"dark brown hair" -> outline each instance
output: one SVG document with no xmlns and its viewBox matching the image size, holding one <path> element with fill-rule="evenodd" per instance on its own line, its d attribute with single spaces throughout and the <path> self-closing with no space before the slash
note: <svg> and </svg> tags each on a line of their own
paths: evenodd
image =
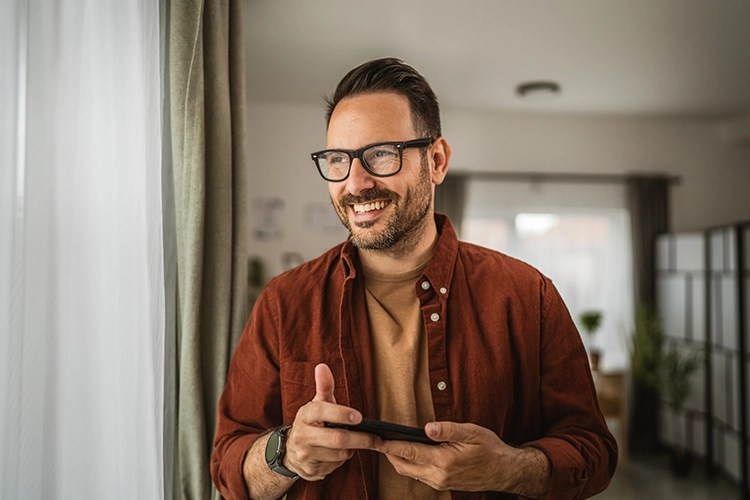
<svg viewBox="0 0 750 500">
<path fill-rule="evenodd" d="M 343 99 L 360 95 L 384 92 L 392 92 L 406 97 L 409 103 L 412 117 L 413 126 L 418 137 L 429 137 L 434 139 L 441 136 L 440 114 L 438 100 L 426 79 L 413 68 L 399 59 L 393 58 L 381 58 L 366 62 L 347 73 L 339 83 L 332 97 L 324 99 L 327 105 L 326 122 L 328 127 L 335 106 Z"/>
</svg>

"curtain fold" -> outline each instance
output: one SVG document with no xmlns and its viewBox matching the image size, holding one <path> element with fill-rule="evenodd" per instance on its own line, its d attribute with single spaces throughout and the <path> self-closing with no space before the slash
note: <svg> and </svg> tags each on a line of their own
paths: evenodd
<svg viewBox="0 0 750 500">
<path fill-rule="evenodd" d="M 247 318 L 247 227 L 246 140 L 244 70 L 241 0 L 221 0 L 202 3 L 172 2 L 170 9 L 170 53 L 171 115 L 177 254 L 177 308 L 175 462 L 175 498 L 206 498 L 217 495 L 210 481 L 209 467 L 218 401 L 223 389 L 231 353 Z"/>
<path fill-rule="evenodd" d="M 450 219 L 453 224 L 457 234 L 461 237 L 461 225 L 463 218 L 465 203 L 466 180 L 465 176 L 458 174 L 448 174 L 444 179 L 443 183 L 437 186 L 435 192 L 435 204 L 434 211 L 446 214 Z"/>
<path fill-rule="evenodd" d="M 631 176 L 626 180 L 628 206 L 631 216 L 631 227 L 633 250 L 633 262 L 635 303 L 645 305 L 652 310 L 656 310 L 655 244 L 656 236 L 668 232 L 669 226 L 669 179 L 665 177 L 653 176 Z"/>
<path fill-rule="evenodd" d="M 627 178 L 627 201 L 631 217 L 634 299 L 639 314 L 656 314 L 656 272 L 655 247 L 657 235 L 669 232 L 669 179 L 664 177 L 634 175 Z M 634 452 L 652 452 L 658 449 L 660 398 L 655 388 L 646 380 L 634 375 L 632 383 L 631 428 L 639 430 L 630 434 L 629 448 Z"/>
</svg>

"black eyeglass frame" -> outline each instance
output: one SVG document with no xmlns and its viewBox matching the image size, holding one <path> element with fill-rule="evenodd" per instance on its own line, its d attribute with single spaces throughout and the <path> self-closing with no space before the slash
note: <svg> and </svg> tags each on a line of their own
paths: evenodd
<svg viewBox="0 0 750 500">
<path fill-rule="evenodd" d="M 359 159 L 362 165 L 369 174 L 378 177 L 389 177 L 397 174 L 402 170 L 403 164 L 403 150 L 408 148 L 417 147 L 421 148 L 431 146 L 435 139 L 428 137 L 405 141 L 396 141 L 376 143 L 365 146 L 357 150 L 331 149 L 318 151 L 311 153 L 311 157 L 315 164 L 322 178 L 328 182 L 344 182 L 350 175 L 352 166 L 354 159 Z M 377 173 L 372 170 L 362 155 L 369 148 L 387 145 L 395 146 L 399 152 L 399 167 L 396 171 L 384 174 Z M 321 154 L 331 152 L 345 153 L 349 158 L 349 167 L 346 175 L 342 179 L 331 180 L 325 176 L 318 162 L 318 158 Z"/>
</svg>

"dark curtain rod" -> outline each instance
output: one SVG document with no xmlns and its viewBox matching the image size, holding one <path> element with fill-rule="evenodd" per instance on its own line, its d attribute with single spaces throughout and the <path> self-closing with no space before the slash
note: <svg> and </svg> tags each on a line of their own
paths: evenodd
<svg viewBox="0 0 750 500">
<path fill-rule="evenodd" d="M 630 178 L 636 177 L 665 178 L 673 185 L 677 185 L 681 183 L 681 177 L 647 173 L 641 174 L 595 174 L 597 173 L 545 172 L 509 171 L 456 171 L 448 173 L 450 175 L 476 179 L 540 182 L 602 183 L 603 184 L 610 183 L 619 184 L 624 183 Z"/>
</svg>

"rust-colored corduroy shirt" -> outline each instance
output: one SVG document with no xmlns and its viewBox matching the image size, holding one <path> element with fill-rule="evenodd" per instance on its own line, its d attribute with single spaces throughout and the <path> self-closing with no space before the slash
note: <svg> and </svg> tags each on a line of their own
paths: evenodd
<svg viewBox="0 0 750 500">
<path fill-rule="evenodd" d="M 435 416 L 438 421 L 470 422 L 490 429 L 508 444 L 533 446 L 544 451 L 552 463 L 551 485 L 547 498 L 557 500 L 585 498 L 605 489 L 614 473 L 617 461 L 617 447 L 600 411 L 584 347 L 568 311 L 550 280 L 528 265 L 497 252 L 458 241 L 452 225 L 444 215 L 435 214 L 439 237 L 433 256 L 416 285 L 428 341 L 430 383 Z M 330 366 L 336 382 L 335 396 L 338 403 L 358 409 L 366 418 L 377 415 L 370 339 L 362 275 L 356 248 L 347 241 L 315 259 L 273 279 L 261 294 L 235 351 L 220 404 L 211 471 L 214 482 L 227 499 L 244 499 L 248 496 L 241 463 L 253 441 L 265 430 L 292 423 L 299 408 L 315 397 L 314 366 L 322 361 Z M 363 450 L 321 482 L 298 480 L 288 492 L 288 499 L 377 499 L 377 458 L 374 452 Z M 452 492 L 452 499 L 515 498 L 506 494 Z"/>
</svg>

